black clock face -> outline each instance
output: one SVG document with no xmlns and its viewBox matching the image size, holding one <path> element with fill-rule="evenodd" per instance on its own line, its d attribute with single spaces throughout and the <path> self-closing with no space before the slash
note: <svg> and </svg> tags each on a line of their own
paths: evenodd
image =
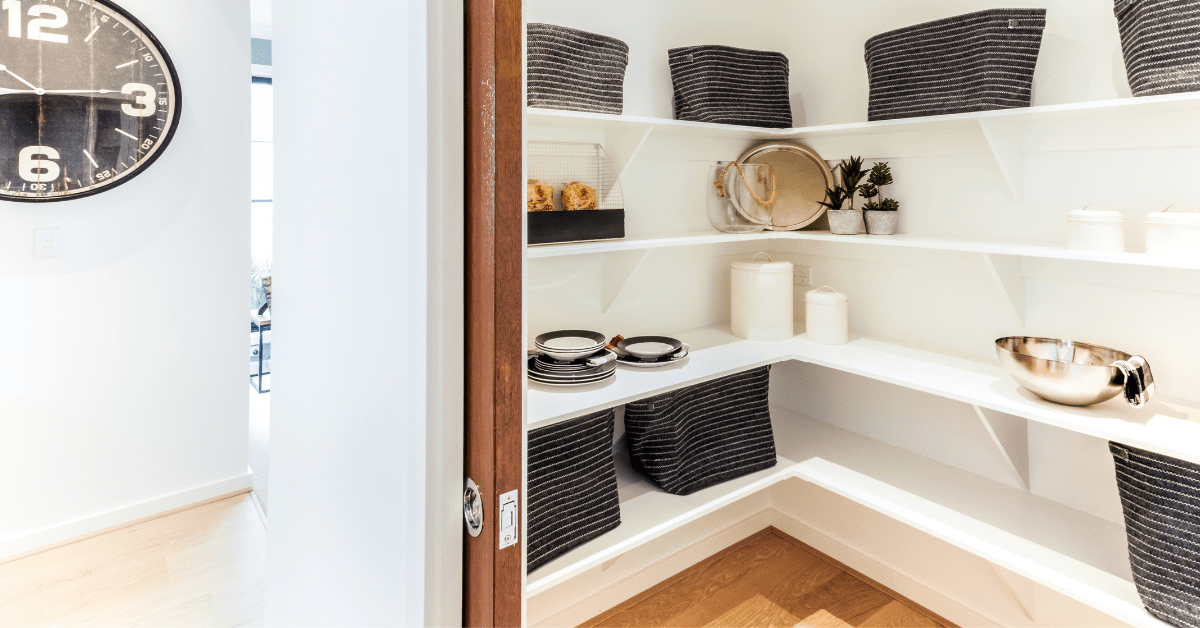
<svg viewBox="0 0 1200 628">
<path fill-rule="evenodd" d="M 151 165 L 168 146 L 180 119 L 181 93 L 174 66 L 156 38 L 128 13 L 105 0 L 0 0 L 0 199 L 19 201 L 58 201 L 95 194 L 124 183 Z"/>
</svg>

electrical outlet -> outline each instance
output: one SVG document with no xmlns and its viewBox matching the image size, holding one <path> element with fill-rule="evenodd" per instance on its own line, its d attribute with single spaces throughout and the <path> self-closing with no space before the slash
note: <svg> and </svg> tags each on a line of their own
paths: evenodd
<svg viewBox="0 0 1200 628">
<path fill-rule="evenodd" d="M 794 266 L 794 285 L 803 286 L 812 286 L 812 273 L 810 267 L 800 266 Z"/>
<path fill-rule="evenodd" d="M 58 257 L 62 255 L 62 230 L 59 228 L 34 229 L 34 258 L 43 258 Z"/>
</svg>

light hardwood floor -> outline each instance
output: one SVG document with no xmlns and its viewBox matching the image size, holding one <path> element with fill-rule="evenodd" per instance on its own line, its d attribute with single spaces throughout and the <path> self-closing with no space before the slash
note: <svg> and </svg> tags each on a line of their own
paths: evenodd
<svg viewBox="0 0 1200 628">
<path fill-rule="evenodd" d="M 229 627 L 258 626 L 262 624 L 265 566 L 266 530 L 248 492 L 125 527 L 0 564 L 0 626 L 25 628 L 60 627 Z"/>
<path fill-rule="evenodd" d="M 592 627 L 694 627 L 709 626 L 748 627 L 874 628 L 878 627 L 915 628 L 953 626 L 947 621 L 773 528 L 767 528 L 582 625 Z"/>
</svg>

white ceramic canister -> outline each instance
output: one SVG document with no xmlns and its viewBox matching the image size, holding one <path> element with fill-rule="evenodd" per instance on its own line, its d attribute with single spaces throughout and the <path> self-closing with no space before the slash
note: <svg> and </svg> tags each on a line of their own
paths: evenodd
<svg viewBox="0 0 1200 628">
<path fill-rule="evenodd" d="M 773 341 L 788 340 L 793 337 L 793 263 L 784 261 L 774 262 L 767 253 L 757 253 L 752 260 L 735 261 L 731 263 L 731 326 L 733 335 L 744 339 L 760 341 Z"/>
<path fill-rule="evenodd" d="M 1083 209 L 1068 212 L 1068 240 L 1067 247 L 1070 251 L 1106 254 L 1121 254 L 1125 252 L 1124 237 L 1124 216 L 1118 212 L 1110 211 L 1103 205 L 1098 203 L 1089 205 Z"/>
<path fill-rule="evenodd" d="M 849 339 L 848 306 L 848 296 L 826 285 L 818 289 L 809 291 L 805 294 L 806 308 L 806 330 L 808 339 L 814 343 L 830 345 L 846 344 Z"/>
<path fill-rule="evenodd" d="M 1169 207 L 1161 212 L 1152 212 L 1146 216 L 1146 253 L 1150 256 L 1177 261 L 1200 263 L 1200 213 L 1176 211 L 1179 207 Z"/>
</svg>

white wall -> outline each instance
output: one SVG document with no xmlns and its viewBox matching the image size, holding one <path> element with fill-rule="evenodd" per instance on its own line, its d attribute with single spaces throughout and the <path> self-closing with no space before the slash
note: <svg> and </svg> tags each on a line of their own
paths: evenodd
<svg viewBox="0 0 1200 628">
<path fill-rule="evenodd" d="M 271 461 L 271 532 L 268 542 L 267 624 L 274 626 L 358 626 L 459 625 L 461 602 L 462 381 L 460 369 L 462 317 L 461 134 L 461 9 L 452 2 L 373 0 L 357 3 L 354 11 L 333 11 L 321 0 L 290 0 L 274 6 L 275 159 L 275 308 Z"/>
<path fill-rule="evenodd" d="M 247 332 L 249 82 L 245 72 L 249 54 L 249 17 L 244 3 L 236 0 L 200 0 L 164 3 L 151 0 L 127 0 L 120 2 L 160 38 L 177 66 L 184 96 L 181 123 L 169 150 L 143 174 L 110 192 L 79 200 L 43 205 L 0 203 L 0 479 L 0 557 L 247 486 L 246 336 Z M 44 227 L 62 228 L 65 252 L 61 258 L 33 259 L 32 230 Z"/>
</svg>

